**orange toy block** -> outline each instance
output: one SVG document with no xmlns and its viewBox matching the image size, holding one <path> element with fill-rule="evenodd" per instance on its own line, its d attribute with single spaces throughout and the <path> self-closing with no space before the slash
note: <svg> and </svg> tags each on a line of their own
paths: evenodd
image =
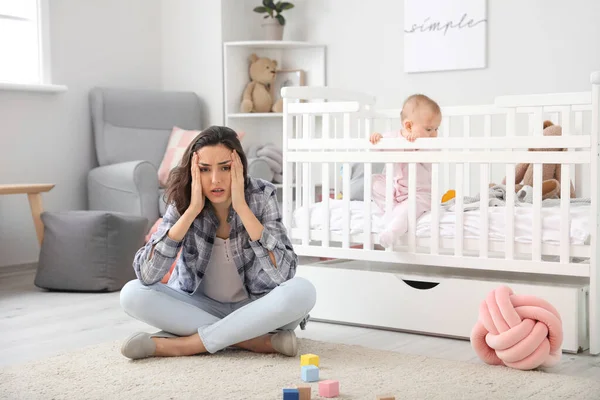
<svg viewBox="0 0 600 400">
<path fill-rule="evenodd" d="M 311 390 L 311 386 L 309 385 L 297 385 L 297 388 L 299 392 L 299 400 L 311 400 L 311 395 L 312 397 Z"/>
<path fill-rule="evenodd" d="M 378 395 L 377 398 L 377 400 L 395 400 L 395 396 L 387 395 Z"/>
</svg>

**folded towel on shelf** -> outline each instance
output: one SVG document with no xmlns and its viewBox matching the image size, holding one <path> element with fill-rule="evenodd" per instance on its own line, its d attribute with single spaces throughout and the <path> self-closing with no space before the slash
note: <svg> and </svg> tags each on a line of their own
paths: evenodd
<svg viewBox="0 0 600 400">
<path fill-rule="evenodd" d="M 257 144 L 250 146 L 245 152 L 248 159 L 249 166 L 248 174 L 253 177 L 267 180 L 276 183 L 282 183 L 283 163 L 283 159 L 282 150 L 278 148 L 272 143 L 267 143 L 261 145 Z M 256 167 L 261 166 L 258 168 L 254 168 L 256 163 Z M 268 166 L 269 171 L 265 170 Z"/>
</svg>

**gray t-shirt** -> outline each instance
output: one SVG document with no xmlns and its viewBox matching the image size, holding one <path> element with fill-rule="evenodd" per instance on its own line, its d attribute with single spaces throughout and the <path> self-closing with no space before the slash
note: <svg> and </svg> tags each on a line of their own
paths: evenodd
<svg viewBox="0 0 600 400">
<path fill-rule="evenodd" d="M 239 275 L 230 250 L 230 240 L 215 237 L 215 241 L 207 268 L 201 283 L 203 293 L 207 296 L 221 303 L 227 303 L 238 302 L 247 299 L 248 297 Z"/>
</svg>

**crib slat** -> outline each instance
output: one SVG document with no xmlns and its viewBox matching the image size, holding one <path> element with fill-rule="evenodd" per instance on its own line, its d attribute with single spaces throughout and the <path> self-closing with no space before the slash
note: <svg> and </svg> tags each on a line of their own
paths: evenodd
<svg viewBox="0 0 600 400">
<path fill-rule="evenodd" d="M 506 223 L 505 246 L 505 257 L 508 261 L 514 259 L 515 236 L 514 235 L 514 214 L 515 192 L 515 164 L 507 164 L 505 176 L 506 176 Z M 514 137 L 516 134 L 516 111 L 514 108 L 510 108 L 507 112 L 506 117 L 506 137 Z"/>
<path fill-rule="evenodd" d="M 342 169 L 343 169 L 343 220 L 344 222 L 343 227 L 342 248 L 349 248 L 350 238 L 350 221 L 351 217 L 350 210 L 350 163 L 343 163 Z"/>
<path fill-rule="evenodd" d="M 543 132 L 543 111 L 542 107 L 536 107 L 534 112 L 533 115 L 533 135 L 536 136 L 542 136 Z"/>
<path fill-rule="evenodd" d="M 302 241 L 304 245 L 308 245 L 310 241 L 310 207 L 311 203 L 310 199 L 311 187 L 311 176 L 310 171 L 312 164 L 305 161 L 302 165 L 302 201 L 304 208 L 304 220 L 307 221 L 306 225 L 307 229 L 303 233 Z M 311 133 L 310 130 L 310 115 L 306 114 L 302 114 L 302 140 L 310 140 Z"/>
<path fill-rule="evenodd" d="M 449 164 L 442 164 L 443 174 L 443 189 L 447 191 L 450 186 L 450 168 Z M 450 137 L 450 132 L 451 126 L 450 121 L 450 117 L 443 117 L 442 126 L 442 137 L 446 137 L 446 138 Z M 445 154 L 449 150 L 442 150 Z"/>
<path fill-rule="evenodd" d="M 515 243 L 514 226 L 514 214 L 515 192 L 515 164 L 507 164 L 506 167 L 506 221 L 505 247 L 506 245 L 505 253 L 505 257 L 508 261 L 514 259 L 514 247 Z"/>
<path fill-rule="evenodd" d="M 337 199 L 339 191 L 339 165 L 336 161 L 333 165 L 334 187 L 334 199 Z M 339 131 L 340 133 L 340 116 L 333 114 L 333 139 L 337 139 L 340 138 Z"/>
<path fill-rule="evenodd" d="M 295 169 L 295 176 L 296 174 L 295 182 L 296 186 L 295 191 L 295 195 L 294 197 L 296 202 L 296 206 L 295 209 L 302 207 L 302 186 L 301 167 L 302 163 L 297 161 L 294 165 Z"/>
<path fill-rule="evenodd" d="M 506 118 L 506 135 L 507 137 L 511 137 L 515 136 L 516 132 L 516 112 L 514 108 L 512 108 L 507 111 Z"/>
<path fill-rule="evenodd" d="M 371 133 L 373 128 L 373 118 L 365 118 L 365 129 L 364 133 L 365 135 L 365 139 L 368 139 Z"/>
<path fill-rule="evenodd" d="M 294 122 L 294 117 L 284 112 L 283 119 L 283 125 L 284 129 L 283 136 L 283 199 L 282 209 L 284 226 L 289 230 L 293 227 L 292 221 L 294 208 L 293 205 L 293 169 L 294 163 L 289 163 L 287 160 L 288 150 L 287 145 L 293 134 Z M 284 108 L 287 108 L 287 100 L 284 100 Z"/>
<path fill-rule="evenodd" d="M 295 182 L 296 186 L 295 191 L 295 197 L 296 205 L 295 209 L 302 207 L 302 181 L 301 172 L 302 174 L 301 168 L 302 162 L 295 162 L 295 176 L 296 174 Z M 296 116 L 296 122 L 295 139 L 301 139 L 301 134 L 303 131 L 303 118 L 300 116 Z"/>
<path fill-rule="evenodd" d="M 363 136 L 363 131 L 362 118 L 358 117 L 357 119 L 356 117 L 357 133 L 357 138 L 362 138 Z"/>
<path fill-rule="evenodd" d="M 542 230 L 541 211 L 542 189 L 542 164 L 536 163 L 533 169 L 533 218 L 532 241 L 532 261 L 541 261 Z"/>
<path fill-rule="evenodd" d="M 480 258 L 488 258 L 489 231 L 489 216 L 488 212 L 489 200 L 489 170 L 489 164 L 480 164 L 480 215 L 481 222 L 480 237 Z"/>
<path fill-rule="evenodd" d="M 351 137 L 351 131 L 350 114 L 348 113 L 344 113 L 343 116 L 343 135 L 344 139 L 350 139 Z"/>
<path fill-rule="evenodd" d="M 330 137 L 330 123 L 331 119 L 330 118 L 330 114 L 323 114 L 322 119 L 322 138 L 325 139 L 329 139 Z"/>
<path fill-rule="evenodd" d="M 416 173 L 416 163 L 409 163 L 408 190 L 409 195 L 408 200 L 408 238 L 409 252 L 414 253 L 416 249 L 416 200 L 417 196 Z"/>
<path fill-rule="evenodd" d="M 571 106 L 566 106 L 561 108 L 561 119 L 562 135 L 563 137 L 570 136 L 574 134 L 573 130 L 571 114 L 572 110 Z M 569 168 L 570 172 L 570 176 L 569 177 L 570 181 L 576 182 L 577 180 L 576 168 Z M 579 174 L 581 174 L 581 170 L 580 168 Z M 567 151 L 571 151 L 568 148 Z M 561 181 L 562 183 L 562 176 Z"/>
<path fill-rule="evenodd" d="M 471 189 L 470 180 L 471 174 L 470 163 L 467 163 L 464 167 L 464 181 L 465 195 L 469 197 L 471 193 Z M 471 137 L 471 120 L 470 116 L 463 116 L 463 136 L 465 139 Z"/>
<path fill-rule="evenodd" d="M 302 138 L 306 140 L 311 138 L 310 137 L 310 118 L 311 116 L 307 114 L 303 114 L 305 115 L 302 115 L 302 124 L 303 128 L 302 133 Z"/>
<path fill-rule="evenodd" d="M 490 115 L 485 115 L 484 118 L 484 137 L 491 137 L 492 135 L 492 116 Z M 488 168 L 487 182 L 491 182 L 491 170 L 492 169 Z M 484 150 L 489 151 L 489 148 Z"/>
<path fill-rule="evenodd" d="M 570 174 L 571 166 L 567 164 L 563 164 L 561 167 L 561 199 L 560 206 L 561 210 L 560 225 L 561 229 L 560 240 L 560 263 L 566 264 L 570 262 L 570 186 Z"/>
<path fill-rule="evenodd" d="M 371 232 L 372 232 L 372 209 L 371 205 L 372 195 L 372 163 L 364 163 L 364 192 L 363 196 L 364 200 L 364 231 L 363 229 L 364 237 L 363 248 L 369 250 L 373 248 Z"/>
<path fill-rule="evenodd" d="M 307 227 L 303 233 L 303 237 L 302 239 L 303 245 L 309 245 L 310 235 L 310 223 L 309 225 L 310 217 L 310 209 L 311 203 L 309 198 L 310 196 L 309 181 L 310 183 L 310 163 L 304 162 L 302 165 L 302 171 L 303 191 L 302 189 L 304 212 L 304 220 L 307 221 L 306 227 Z"/>
<path fill-rule="evenodd" d="M 456 227 L 455 237 L 454 256 L 462 256 L 464 247 L 464 211 L 463 209 L 464 201 L 463 197 L 465 192 L 463 179 L 464 177 L 464 163 L 456 163 L 456 200 L 455 205 Z"/>
<path fill-rule="evenodd" d="M 573 180 L 575 184 L 576 192 L 579 195 L 581 195 L 581 189 L 580 189 L 583 185 L 583 181 L 582 166 L 575 166 L 572 171 L 573 176 L 574 174 Z M 583 111 L 575 111 L 574 114 L 574 125 L 572 133 L 575 135 L 582 135 L 583 131 Z"/>
<path fill-rule="evenodd" d="M 329 195 L 330 189 L 330 163 L 326 162 L 322 164 L 322 204 L 324 212 L 325 212 L 323 224 L 323 236 L 322 247 L 329 247 L 330 237 L 330 199 Z"/>
<path fill-rule="evenodd" d="M 314 204 L 314 186 L 312 180 L 314 163 L 307 163 L 306 167 L 308 171 L 305 175 L 303 190 L 308 193 L 305 194 L 306 204 L 310 205 Z M 310 140 L 314 138 L 314 134 L 315 116 L 304 114 L 303 117 L 303 140 Z M 313 152 L 309 148 L 308 153 Z"/>
<path fill-rule="evenodd" d="M 300 115 L 295 117 L 296 128 L 294 133 L 294 138 L 299 139 L 301 138 L 302 128 L 302 122 L 303 120 Z"/>
<path fill-rule="evenodd" d="M 431 178 L 432 186 L 431 190 L 432 194 L 431 203 L 431 240 L 430 253 L 434 255 L 439 254 L 439 229 L 440 207 L 440 203 L 441 195 L 440 197 L 439 167 L 439 163 L 432 163 Z"/>
<path fill-rule="evenodd" d="M 581 135 L 583 132 L 583 113 L 582 111 L 578 111 L 576 112 L 575 113 L 575 124 L 574 133 L 577 135 Z"/>
<path fill-rule="evenodd" d="M 386 192 L 385 199 L 385 214 L 386 220 L 390 219 L 392 214 L 394 189 L 393 184 L 393 178 L 394 168 L 392 163 L 385 163 L 386 178 L 386 182 L 385 187 L 386 187 L 385 194 Z M 393 246 L 386 247 L 386 250 L 391 251 L 393 248 Z"/>
</svg>

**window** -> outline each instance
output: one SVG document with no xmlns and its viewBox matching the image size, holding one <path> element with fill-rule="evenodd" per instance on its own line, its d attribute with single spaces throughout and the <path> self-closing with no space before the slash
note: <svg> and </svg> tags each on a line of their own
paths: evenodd
<svg viewBox="0 0 600 400">
<path fill-rule="evenodd" d="M 45 18 L 47 14 L 46 6 L 48 0 L 0 0 L 0 83 L 38 85 L 50 83 L 47 25 Z"/>
</svg>

